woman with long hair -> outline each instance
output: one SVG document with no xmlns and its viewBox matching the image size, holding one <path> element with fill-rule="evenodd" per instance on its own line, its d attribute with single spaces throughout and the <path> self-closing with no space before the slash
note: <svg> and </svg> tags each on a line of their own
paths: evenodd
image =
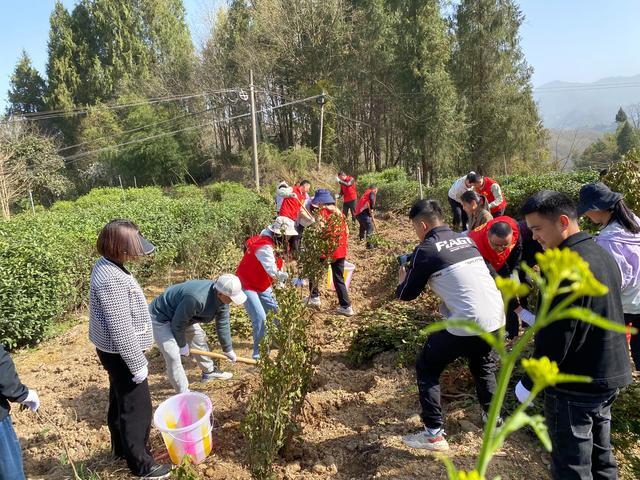
<svg viewBox="0 0 640 480">
<path fill-rule="evenodd" d="M 613 256 L 620 269 L 622 276 L 622 300 L 625 323 L 631 323 L 635 328 L 640 328 L 640 220 L 625 203 L 621 193 L 611 191 L 604 183 L 599 182 L 585 185 L 581 188 L 579 204 L 577 208 L 579 216 L 585 215 L 596 224 L 602 226 L 600 233 L 595 237 L 595 241 Z M 633 335 L 631 339 L 631 351 L 636 370 L 640 370 L 640 335 Z"/>
</svg>

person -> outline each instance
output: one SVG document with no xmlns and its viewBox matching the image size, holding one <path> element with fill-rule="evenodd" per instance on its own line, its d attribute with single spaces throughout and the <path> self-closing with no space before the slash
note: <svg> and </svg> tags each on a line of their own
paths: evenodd
<svg viewBox="0 0 640 480">
<path fill-rule="evenodd" d="M 359 199 L 355 208 L 356 219 L 358 220 L 359 226 L 359 240 L 367 239 L 366 248 L 369 249 L 373 248 L 373 244 L 369 241 L 374 232 L 373 217 L 373 211 L 376 205 L 376 199 L 378 190 L 377 186 L 372 184 L 368 186 L 364 193 Z"/>
<path fill-rule="evenodd" d="M 485 332 L 496 333 L 504 324 L 503 299 L 472 239 L 454 232 L 444 223 L 442 209 L 436 200 L 418 200 L 412 207 L 408 216 L 421 243 L 415 248 L 408 269 L 401 265 L 396 296 L 403 301 L 410 301 L 418 297 L 428 284 L 433 292 L 442 300 L 441 311 L 446 318 L 470 320 L 477 323 Z M 440 399 L 439 377 L 449 363 L 460 357 L 466 357 L 475 382 L 478 399 L 483 411 L 482 417 L 485 421 L 496 386 L 497 355 L 482 338 L 465 330 L 451 327 L 430 335 L 416 361 L 416 369 L 419 398 L 422 409 L 421 415 L 425 428 L 416 434 L 405 436 L 402 441 L 411 448 L 443 451 L 449 448 L 445 437 Z"/>
<path fill-rule="evenodd" d="M 312 206 L 318 210 L 318 217 L 325 225 L 325 234 L 336 240 L 338 245 L 333 252 L 327 252 L 327 256 L 331 259 L 330 267 L 332 272 L 332 278 L 339 304 L 336 310 L 337 314 L 349 317 L 354 315 L 344 278 L 344 269 L 347 251 L 348 230 L 344 215 L 335 207 L 335 200 L 329 190 L 323 189 L 317 189 L 312 200 Z M 310 295 L 304 300 L 309 306 L 320 307 L 321 303 L 318 286 L 311 281 L 309 285 Z"/>
<path fill-rule="evenodd" d="M 19 442 L 13 426 L 10 414 L 10 402 L 20 403 L 34 412 L 38 410 L 40 402 L 37 392 L 28 388 L 20 381 L 13 362 L 8 352 L 0 344 L 0 459 L 0 479 L 15 480 L 23 480 L 25 476 L 23 466 L 22 454 Z"/>
<path fill-rule="evenodd" d="M 283 201 L 284 197 L 277 192 L 283 192 L 290 187 L 286 181 L 281 181 L 278 185 L 276 189 L 275 200 L 276 212 L 279 212 Z"/>
<path fill-rule="evenodd" d="M 271 312 L 277 312 L 278 306 L 272 287 L 274 283 L 284 283 L 288 278 L 288 273 L 284 271 L 284 262 L 282 256 L 277 252 L 277 247 L 284 248 L 289 238 L 298 234 L 291 219 L 284 217 L 277 217 L 272 223 L 258 235 L 253 236 L 247 240 L 244 253 L 236 271 L 247 299 L 244 305 L 252 324 L 253 338 L 253 358 L 257 360 L 260 356 L 259 343 L 265 334 L 267 315 Z"/>
<path fill-rule="evenodd" d="M 561 319 L 539 330 L 535 337 L 533 358 L 547 357 L 558 364 L 561 373 L 592 377 L 591 383 L 565 383 L 545 389 L 544 411 L 552 445 L 551 472 L 554 480 L 617 479 L 617 467 L 611 444 L 611 408 L 621 388 L 632 382 L 625 335 L 600 328 L 576 319 Z M 588 265 L 595 278 L 609 289 L 604 296 L 578 298 L 574 306 L 588 309 L 612 322 L 624 324 L 621 296 L 621 273 L 613 258 L 598 245 L 589 234 L 580 231 L 575 203 L 567 195 L 554 191 L 544 190 L 535 194 L 524 202 L 521 211 L 534 237 L 544 249 L 568 249 L 579 254 Z M 525 402 L 534 383 L 526 375 L 516 386 L 516 396 L 520 402 Z M 549 310 L 553 310 L 565 298 L 561 296 L 552 301 Z"/>
<path fill-rule="evenodd" d="M 474 188 L 469 181 L 467 175 L 466 175 L 459 178 L 453 183 L 448 192 L 448 200 L 452 211 L 453 217 L 452 227 L 457 228 L 459 227 L 463 231 L 468 229 L 472 231 L 472 227 L 468 227 L 468 212 L 463 208 L 462 195 Z"/>
<path fill-rule="evenodd" d="M 214 280 L 191 280 L 170 286 L 160 295 L 152 301 L 149 307 L 155 341 L 165 361 L 167 375 L 170 383 L 177 393 L 189 392 L 189 383 L 180 357 L 189 357 L 191 348 L 208 351 L 207 336 L 200 324 L 215 321 L 216 332 L 224 354 L 231 362 L 236 362 L 236 355 L 233 349 L 230 328 L 230 302 L 240 306 L 247 298 L 242 291 L 240 281 L 235 275 L 225 274 Z M 193 354 L 194 358 L 202 371 L 201 381 L 205 383 L 215 379 L 226 380 L 232 378 L 232 373 L 221 371 L 209 356 Z"/>
<path fill-rule="evenodd" d="M 312 184 L 307 180 L 302 180 L 299 184 L 288 188 L 280 188 L 276 193 L 283 198 L 281 206 L 278 212 L 278 216 L 283 216 L 291 219 L 297 224 L 297 228 L 299 235 L 290 237 L 290 245 L 293 252 L 298 251 L 300 246 L 300 237 L 303 229 L 299 221 L 300 214 L 303 207 L 309 198 L 309 192 Z"/>
<path fill-rule="evenodd" d="M 603 183 L 592 183 L 581 187 L 577 211 L 579 216 L 585 215 L 594 223 L 603 227 L 599 234 L 595 237 L 595 241 L 613 256 L 621 272 L 622 278 L 622 301 L 625 323 L 640 329 L 640 220 L 630 209 L 625 202 L 622 194 L 612 191 Z M 630 344 L 632 356 L 636 370 L 640 370 L 640 335 L 635 334 L 631 338 Z"/>
<path fill-rule="evenodd" d="M 485 260 L 493 276 L 509 277 L 515 274 L 519 276 L 518 272 L 522 258 L 523 251 L 518 223 L 509 216 L 501 216 L 495 218 L 473 231 L 469 232 L 469 236 L 476 244 L 480 253 Z M 515 298 L 507 305 L 506 326 L 507 338 L 514 338 L 519 335 L 520 321 L 527 325 L 531 325 L 536 317 L 521 305 L 520 299 Z"/>
<path fill-rule="evenodd" d="M 489 221 L 493 219 L 493 217 L 487 208 L 487 203 L 485 198 L 477 193 L 473 190 L 466 190 L 460 197 L 460 201 L 467 220 L 466 223 L 466 227 L 468 231 L 472 231 L 485 224 Z"/>
<path fill-rule="evenodd" d="M 347 175 L 344 171 L 340 171 L 336 179 L 340 186 L 340 192 L 339 197 L 341 196 L 343 201 L 342 212 L 346 218 L 351 212 L 352 221 L 356 221 L 355 209 L 357 197 L 356 180 L 352 177 Z"/>
<path fill-rule="evenodd" d="M 148 446 L 152 414 L 152 406 L 148 383 L 148 362 L 143 353 L 153 345 L 152 326 L 145 296 L 141 288 L 124 264 L 152 253 L 155 247 L 143 237 L 135 224 L 127 220 L 118 219 L 110 222 L 101 230 L 97 240 L 97 250 L 100 255 L 91 272 L 89 297 L 89 339 L 95 345 L 98 358 L 109 376 L 109 402 L 107 420 L 111 438 L 111 448 L 114 458 L 125 459 L 132 474 L 140 477 L 158 479 L 170 477 L 170 466 L 155 463 Z"/>
<path fill-rule="evenodd" d="M 503 215 L 507 206 L 507 202 L 500 186 L 496 181 L 490 178 L 474 172 L 470 172 L 467 177 L 468 182 L 475 188 L 475 191 L 486 198 L 488 202 L 488 207 L 491 214 L 495 217 Z"/>
</svg>

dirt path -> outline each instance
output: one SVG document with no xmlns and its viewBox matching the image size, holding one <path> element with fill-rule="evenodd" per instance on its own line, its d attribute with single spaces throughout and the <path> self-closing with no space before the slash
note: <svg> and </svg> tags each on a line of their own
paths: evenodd
<svg viewBox="0 0 640 480">
<path fill-rule="evenodd" d="M 357 315 L 350 319 L 332 315 L 336 298 L 324 292 L 323 309 L 312 317 L 311 336 L 322 353 L 303 412 L 302 438 L 277 468 L 278 477 L 285 479 L 445 479 L 443 464 L 430 454 L 413 451 L 402 446 L 401 436 L 420 428 L 414 371 L 396 367 L 393 354 L 380 354 L 369 369 L 352 369 L 344 356 L 350 339 L 362 320 Z M 28 478 L 56 479 L 71 478 L 64 442 L 76 465 L 83 469 L 83 478 L 120 479 L 129 478 L 125 464 L 110 460 L 108 431 L 105 425 L 108 387 L 107 377 L 87 339 L 87 323 L 84 319 L 62 336 L 47 342 L 35 350 L 21 352 L 14 357 L 24 383 L 38 390 L 42 401 L 42 419 L 28 412 L 14 411 L 14 422 L 22 442 Z M 216 423 L 214 430 L 214 452 L 199 468 L 203 479 L 249 479 L 243 441 L 239 429 L 248 398 L 257 384 L 256 372 L 239 365 L 228 367 L 235 374 L 231 381 L 198 384 L 198 368 L 191 364 L 188 371 L 193 390 L 206 392 L 213 400 Z M 357 314 L 379 303 L 389 295 L 381 281 L 390 255 L 409 251 L 414 243 L 413 234 L 407 223 L 392 219 L 377 221 L 389 245 L 367 252 L 352 234 L 349 259 L 358 266 L 350 291 Z M 480 410 L 471 394 L 456 398 L 445 397 L 446 429 L 452 449 L 449 455 L 459 467 L 471 468 L 481 444 Z M 529 433 L 517 433 L 493 462 L 489 478 L 501 473 L 503 479 L 548 479 L 548 457 Z M 150 354 L 150 384 L 154 407 L 173 393 L 164 376 L 164 363 L 155 349 Z M 470 376 L 461 369 L 450 374 L 443 393 L 447 394 L 447 384 L 455 383 L 457 391 L 473 392 Z M 234 346 L 239 355 L 250 355 L 250 340 L 235 338 Z M 152 433 L 152 445 L 160 447 L 163 442 L 155 429 Z M 161 292 L 162 286 L 147 288 L 149 299 Z"/>
</svg>

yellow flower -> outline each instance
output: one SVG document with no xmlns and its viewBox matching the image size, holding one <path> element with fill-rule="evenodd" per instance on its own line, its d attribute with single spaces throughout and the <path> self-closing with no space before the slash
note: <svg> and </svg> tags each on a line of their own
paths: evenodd
<svg viewBox="0 0 640 480">
<path fill-rule="evenodd" d="M 557 249 L 551 249 L 535 255 L 542 274 L 547 279 L 547 284 L 551 285 L 557 282 L 561 283 L 563 287 L 567 287 L 572 291 L 582 296 L 600 296 L 605 295 L 609 289 L 595 278 L 590 270 L 588 263 L 582 259 L 578 253 L 565 248 L 561 250 Z"/>
<path fill-rule="evenodd" d="M 484 480 L 484 477 L 481 477 L 479 473 L 475 470 L 469 472 L 468 473 L 463 471 L 458 472 L 458 480 Z"/>
<path fill-rule="evenodd" d="M 548 386 L 552 386 L 561 383 L 587 383 L 591 381 L 591 378 L 584 376 L 565 374 L 560 373 L 559 368 L 556 362 L 551 360 L 547 357 L 531 358 L 522 360 L 522 365 L 526 372 L 534 383 L 535 387 L 541 390 Z"/>
<path fill-rule="evenodd" d="M 513 278 L 506 278 L 498 276 L 495 280 L 496 284 L 498 288 L 501 292 L 504 298 L 509 300 L 513 298 L 526 296 L 530 290 L 526 284 L 522 284 L 519 279 Z"/>
</svg>

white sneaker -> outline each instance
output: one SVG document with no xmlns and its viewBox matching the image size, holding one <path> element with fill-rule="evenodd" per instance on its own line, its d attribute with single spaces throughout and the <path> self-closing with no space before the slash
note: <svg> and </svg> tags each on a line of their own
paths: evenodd
<svg viewBox="0 0 640 480">
<path fill-rule="evenodd" d="M 214 370 L 211 372 L 203 372 L 201 380 L 202 383 L 206 383 L 215 379 L 222 380 L 230 380 L 234 375 L 230 372 L 224 372 L 214 367 Z"/>
<path fill-rule="evenodd" d="M 404 444 L 411 448 L 435 451 L 445 451 L 449 450 L 449 445 L 445 438 L 445 433 L 443 429 L 441 429 L 434 435 L 430 434 L 426 429 L 426 428 L 414 434 L 405 436 L 402 439 Z"/>
<path fill-rule="evenodd" d="M 309 306 L 317 308 L 320 308 L 321 304 L 321 300 L 320 297 L 306 297 L 303 299 L 303 303 Z"/>
<path fill-rule="evenodd" d="M 347 307 L 338 306 L 336 309 L 337 314 L 345 316 L 350 317 L 354 315 L 354 312 L 351 306 Z"/>
</svg>

